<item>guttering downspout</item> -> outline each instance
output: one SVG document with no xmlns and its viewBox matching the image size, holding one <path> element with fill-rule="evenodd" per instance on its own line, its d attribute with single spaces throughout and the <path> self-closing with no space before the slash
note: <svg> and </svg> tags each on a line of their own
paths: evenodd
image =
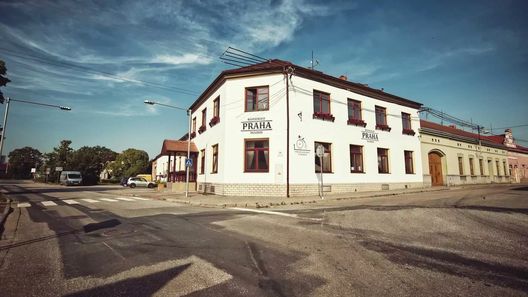
<svg viewBox="0 0 528 297">
<path fill-rule="evenodd" d="M 287 130 L 286 153 L 286 197 L 290 197 L 290 172 L 289 168 L 290 162 L 290 129 L 289 106 L 289 76 L 293 75 L 294 71 L 294 67 L 289 66 L 288 67 L 284 69 L 284 73 L 286 80 L 286 109 L 287 115 L 286 119 L 287 121 L 286 126 Z"/>
</svg>

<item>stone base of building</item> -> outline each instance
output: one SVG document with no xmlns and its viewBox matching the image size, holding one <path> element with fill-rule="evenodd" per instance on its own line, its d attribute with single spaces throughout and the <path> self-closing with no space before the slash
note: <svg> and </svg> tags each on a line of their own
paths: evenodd
<svg viewBox="0 0 528 297">
<path fill-rule="evenodd" d="M 201 183 L 199 182 L 197 191 L 200 193 L 230 196 L 263 196 L 282 197 L 286 196 L 286 184 L 231 184 Z M 423 188 L 425 183 L 419 182 L 411 182 L 407 183 L 372 183 L 350 184 L 325 184 L 323 190 L 325 194 L 336 194 L 360 192 L 416 188 Z M 290 197 L 301 196 L 314 196 L 319 195 L 320 188 L 318 184 L 290 184 Z"/>
<path fill-rule="evenodd" d="M 444 185 L 447 186 L 469 185 L 474 184 L 481 184 L 502 183 L 511 183 L 511 180 L 509 176 L 469 176 L 451 175 L 443 176 L 444 180 Z M 424 186 L 429 187 L 431 186 L 431 175 L 424 175 Z"/>
</svg>

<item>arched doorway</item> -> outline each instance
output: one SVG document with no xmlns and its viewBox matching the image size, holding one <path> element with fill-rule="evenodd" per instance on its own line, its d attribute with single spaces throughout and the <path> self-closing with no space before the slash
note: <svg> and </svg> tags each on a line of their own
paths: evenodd
<svg viewBox="0 0 528 297">
<path fill-rule="evenodd" d="M 438 152 L 433 151 L 428 154 L 429 164 L 429 174 L 430 172 L 432 186 L 440 186 L 444 185 L 442 167 L 442 156 L 443 155 Z"/>
</svg>

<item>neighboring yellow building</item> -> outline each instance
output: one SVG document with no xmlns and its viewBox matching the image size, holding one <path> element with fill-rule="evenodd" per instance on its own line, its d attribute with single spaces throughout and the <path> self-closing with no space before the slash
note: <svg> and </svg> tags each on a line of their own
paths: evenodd
<svg viewBox="0 0 528 297">
<path fill-rule="evenodd" d="M 424 177 L 424 186 L 447 186 L 467 184 L 506 183 L 510 182 L 509 174 L 508 153 L 507 147 L 502 144 L 494 142 L 484 136 L 464 131 L 451 126 L 444 126 L 439 124 L 421 120 L 420 135 Z"/>
</svg>

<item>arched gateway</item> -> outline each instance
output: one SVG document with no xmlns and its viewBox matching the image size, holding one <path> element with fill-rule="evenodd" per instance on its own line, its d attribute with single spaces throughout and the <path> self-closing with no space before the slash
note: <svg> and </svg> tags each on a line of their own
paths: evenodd
<svg viewBox="0 0 528 297">
<path fill-rule="evenodd" d="M 440 153 L 435 151 L 431 151 L 428 155 L 429 163 L 429 174 L 430 172 L 432 186 L 440 186 L 444 185 L 442 167 L 442 159 L 443 155 Z"/>
</svg>

